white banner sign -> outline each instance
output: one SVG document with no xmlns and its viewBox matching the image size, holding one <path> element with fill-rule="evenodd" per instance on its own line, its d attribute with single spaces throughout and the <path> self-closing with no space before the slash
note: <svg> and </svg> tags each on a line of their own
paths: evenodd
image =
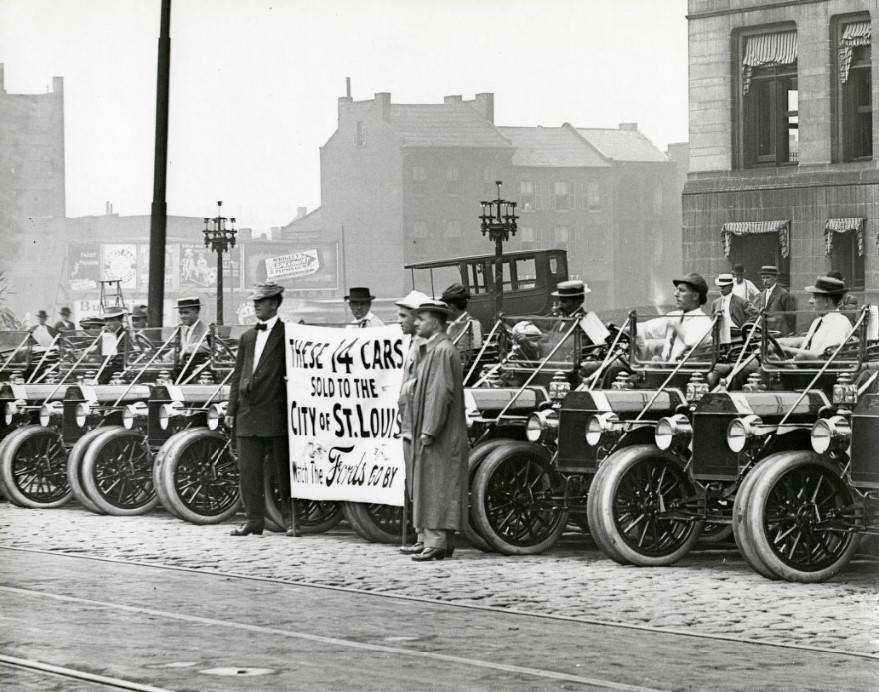
<svg viewBox="0 0 879 692">
<path fill-rule="evenodd" d="M 404 360 L 409 340 L 396 325 L 354 330 L 303 325 L 286 322 L 287 391 L 292 497 L 319 500 L 341 500 L 403 506 L 405 476 L 398 407 L 398 398 Z"/>
<path fill-rule="evenodd" d="M 318 251 L 314 249 L 265 259 L 266 281 L 276 281 L 303 277 L 318 273 L 320 266 Z"/>
</svg>

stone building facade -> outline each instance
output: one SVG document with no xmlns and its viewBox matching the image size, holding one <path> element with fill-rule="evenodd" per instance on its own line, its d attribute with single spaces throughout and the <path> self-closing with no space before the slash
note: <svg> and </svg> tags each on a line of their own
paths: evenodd
<svg viewBox="0 0 879 692">
<path fill-rule="evenodd" d="M 729 270 L 733 262 L 744 262 L 748 276 L 756 282 L 760 264 L 777 264 L 782 272 L 780 281 L 798 295 L 801 309 L 806 309 L 804 287 L 829 270 L 841 271 L 861 303 L 879 301 L 879 225 L 879 174 L 873 134 L 879 124 L 873 107 L 877 91 L 871 76 L 877 65 L 872 49 L 879 4 L 866 0 L 811 0 L 771 2 L 752 0 L 690 0 L 688 10 L 690 70 L 689 87 L 690 167 L 683 197 L 683 264 L 710 275 Z"/>
</svg>

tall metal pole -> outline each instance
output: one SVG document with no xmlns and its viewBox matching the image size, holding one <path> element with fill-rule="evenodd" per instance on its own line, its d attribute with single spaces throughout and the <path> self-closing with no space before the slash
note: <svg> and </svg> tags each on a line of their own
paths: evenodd
<svg viewBox="0 0 879 692">
<path fill-rule="evenodd" d="M 148 319 L 150 327 L 161 327 L 163 319 L 165 269 L 165 251 L 167 232 L 167 216 L 166 193 L 170 67 L 170 50 L 171 46 L 170 31 L 171 0 L 162 0 L 161 8 L 160 33 L 158 44 L 154 176 L 154 187 L 151 211 L 148 291 Z"/>
<path fill-rule="evenodd" d="M 216 325 L 223 325 L 223 258 L 223 249 L 218 249 L 216 255 L 217 253 L 217 308 Z"/>
</svg>

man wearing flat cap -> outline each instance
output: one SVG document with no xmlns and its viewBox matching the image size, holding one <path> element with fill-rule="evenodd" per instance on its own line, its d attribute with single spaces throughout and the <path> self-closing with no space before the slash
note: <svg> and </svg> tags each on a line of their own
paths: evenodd
<svg viewBox="0 0 879 692">
<path fill-rule="evenodd" d="M 800 360 L 813 360 L 822 359 L 827 349 L 837 347 L 845 341 L 852 328 L 851 322 L 840 310 L 841 303 L 848 290 L 843 281 L 832 276 L 818 276 L 814 285 L 805 287 L 805 291 L 812 294 L 809 302 L 817 314 L 804 337 L 786 337 L 778 340 L 785 352 Z"/>
<path fill-rule="evenodd" d="M 415 372 L 416 362 L 419 346 L 424 341 L 417 335 L 415 326 L 416 312 L 419 306 L 431 299 L 427 295 L 417 290 L 414 290 L 396 302 L 402 333 L 411 337 L 409 348 L 404 362 L 400 393 L 398 400 L 398 408 L 400 412 L 401 428 L 406 476 L 406 493 L 411 502 L 412 462 L 412 397 L 415 381 Z"/>
<path fill-rule="evenodd" d="M 467 310 L 467 306 L 470 296 L 469 291 L 459 283 L 455 283 L 446 288 L 440 299 L 449 306 L 449 323 L 447 329 L 447 334 L 457 348 L 464 368 L 468 367 L 475 354 L 482 346 L 482 331 L 480 322 L 472 317 Z"/>
<path fill-rule="evenodd" d="M 468 509 L 468 447 L 461 362 L 456 349 L 446 333 L 448 307 L 441 301 L 430 300 L 423 303 L 417 310 L 416 325 L 417 334 L 425 341 L 419 345 L 411 412 L 413 520 L 418 536 L 417 544 L 400 549 L 418 562 L 441 560 L 451 556 L 454 550 L 451 539 L 455 531 L 461 528 L 464 514 Z"/>
<path fill-rule="evenodd" d="M 251 297 L 258 322 L 254 328 L 246 331 L 240 338 L 235 367 L 230 380 L 230 393 L 225 424 L 235 433 L 237 444 L 241 494 L 246 516 L 245 523 L 231 532 L 232 536 L 261 535 L 265 527 L 264 460 L 270 465 L 279 485 L 287 535 L 296 535 L 292 514 L 291 501 L 285 378 L 284 324 L 278 317 L 278 309 L 283 299 L 283 287 L 273 283 L 256 284 Z"/>
<path fill-rule="evenodd" d="M 373 314 L 371 310 L 372 301 L 376 298 L 371 293 L 370 289 L 366 287 L 352 287 L 344 298 L 348 303 L 354 319 L 348 326 L 354 328 L 364 328 L 369 327 L 384 326 L 384 322 Z"/>
<path fill-rule="evenodd" d="M 796 314 L 776 314 L 780 312 L 792 313 L 797 310 L 796 300 L 787 290 L 777 284 L 778 270 L 775 265 L 762 265 L 760 272 L 763 288 L 756 306 L 759 310 L 766 310 L 766 326 L 771 332 L 776 332 L 782 336 L 794 334 L 796 330 Z"/>
<path fill-rule="evenodd" d="M 734 293 L 734 276 L 729 273 L 722 273 L 717 276 L 714 282 L 722 294 L 711 302 L 711 315 L 721 313 L 720 342 L 726 344 L 730 343 L 732 334 L 741 328 L 742 324 L 756 319 L 759 313 L 755 307 Z"/>
</svg>

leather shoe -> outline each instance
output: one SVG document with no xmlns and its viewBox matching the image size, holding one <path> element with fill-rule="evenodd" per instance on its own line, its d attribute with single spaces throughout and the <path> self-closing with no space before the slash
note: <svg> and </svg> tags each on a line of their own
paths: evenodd
<svg viewBox="0 0 879 692">
<path fill-rule="evenodd" d="M 289 537 L 301 537 L 301 532 L 297 529 L 295 529 L 291 527 L 286 530 L 286 536 Z"/>
<path fill-rule="evenodd" d="M 425 547 L 423 542 L 417 542 L 410 545 L 401 546 L 399 550 L 403 554 L 411 555 L 420 553 L 424 551 Z"/>
<path fill-rule="evenodd" d="M 233 530 L 230 533 L 231 536 L 245 536 L 253 534 L 254 535 L 261 535 L 263 532 L 263 527 L 257 527 L 245 524 Z"/>
<path fill-rule="evenodd" d="M 412 561 L 423 561 L 444 560 L 448 555 L 448 550 L 443 548 L 431 547 L 426 549 L 422 552 L 411 556 Z"/>
</svg>

